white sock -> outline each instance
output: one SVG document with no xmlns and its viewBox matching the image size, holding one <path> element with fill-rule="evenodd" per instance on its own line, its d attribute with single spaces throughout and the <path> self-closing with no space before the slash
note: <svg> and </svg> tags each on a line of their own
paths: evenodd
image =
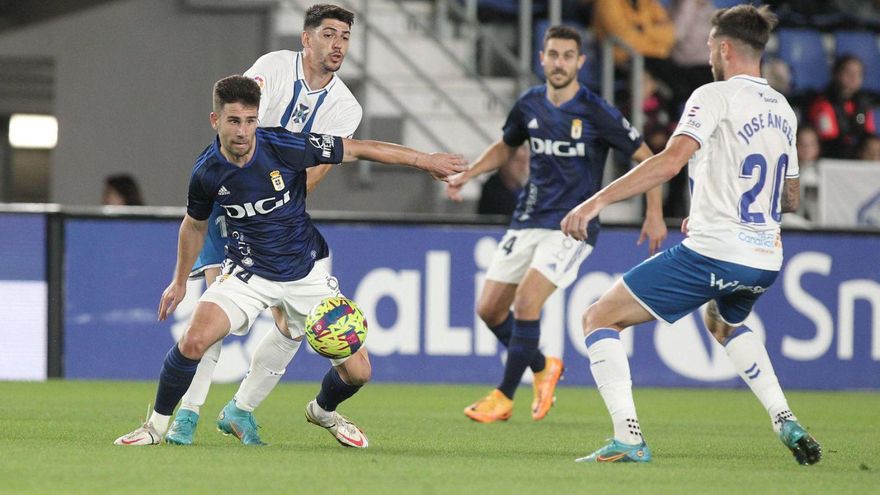
<svg viewBox="0 0 880 495">
<path fill-rule="evenodd" d="M 301 340 L 292 340 L 283 335 L 277 328 L 272 328 L 260 342 L 253 355 L 248 373 L 234 397 L 237 408 L 251 412 L 260 405 L 280 380 L 301 344 Z"/>
<path fill-rule="evenodd" d="M 153 427 L 157 432 L 160 436 L 164 436 L 167 431 L 171 416 L 163 415 L 158 413 L 154 410 L 151 414 L 148 420 L 148 423 L 151 423 Z"/>
<path fill-rule="evenodd" d="M 743 326 L 736 330 L 728 339 L 724 346 L 726 352 L 737 372 L 755 394 L 770 416 L 775 431 L 778 432 L 783 422 L 787 420 L 797 421 L 789 408 L 765 347 L 758 337 L 749 329 Z"/>
<path fill-rule="evenodd" d="M 601 395 L 612 418 L 614 429 L 614 438 L 623 443 L 632 445 L 641 444 L 643 440 L 635 408 L 632 392 L 632 384 L 628 360 L 624 349 L 619 339 L 619 333 L 611 329 L 599 329 L 591 333 L 585 340 L 590 360 L 590 369 Z"/>
<path fill-rule="evenodd" d="M 181 409 L 187 409 L 198 414 L 200 410 L 200 406 L 204 405 L 207 396 L 212 382 L 212 377 L 221 353 L 222 341 L 219 341 L 208 348 L 198 365 L 197 369 L 192 382 L 181 402 Z"/>
</svg>

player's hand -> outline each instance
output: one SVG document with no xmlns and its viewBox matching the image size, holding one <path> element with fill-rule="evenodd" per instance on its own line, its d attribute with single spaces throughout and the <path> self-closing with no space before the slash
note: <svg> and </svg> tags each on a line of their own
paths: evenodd
<svg viewBox="0 0 880 495">
<path fill-rule="evenodd" d="M 592 198 L 583 202 L 568 213 L 563 219 L 560 225 L 563 233 L 577 240 L 582 241 L 587 239 L 587 227 L 590 221 L 598 215 L 601 208 Z"/>
<path fill-rule="evenodd" d="M 661 217 L 650 215 L 645 218 L 637 244 L 640 245 L 647 239 L 649 240 L 649 256 L 657 252 L 666 238 L 668 233 L 665 223 Z"/>
<path fill-rule="evenodd" d="M 436 180 L 447 181 L 450 176 L 466 171 L 468 169 L 467 162 L 463 156 L 458 154 L 440 153 L 433 153 L 427 156 L 423 164 L 421 159 L 416 162 L 416 166 L 430 173 Z"/>
<path fill-rule="evenodd" d="M 158 319 L 162 321 L 166 320 L 168 316 L 173 312 L 186 295 L 186 283 L 180 284 L 173 282 L 165 289 L 162 295 L 158 312 Z"/>
<path fill-rule="evenodd" d="M 470 180 L 462 173 L 447 178 L 446 194 L 448 198 L 459 203 L 464 200 L 461 194 L 462 187 Z"/>
<path fill-rule="evenodd" d="M 682 221 L 681 227 L 680 229 L 683 234 L 687 235 L 689 230 L 689 217 L 685 217 Z"/>
</svg>

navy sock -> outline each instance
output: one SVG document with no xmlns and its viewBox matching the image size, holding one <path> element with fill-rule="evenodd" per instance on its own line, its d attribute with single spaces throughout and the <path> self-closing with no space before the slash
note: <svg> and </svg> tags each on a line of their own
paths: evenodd
<svg viewBox="0 0 880 495">
<path fill-rule="evenodd" d="M 540 338 L 540 320 L 516 320 L 508 350 L 508 354 L 503 381 L 498 389 L 509 398 L 513 398 L 517 387 L 520 383 L 525 370 L 533 360 L 537 352 Z"/>
<path fill-rule="evenodd" d="M 186 357 L 180 352 L 176 342 L 166 355 L 160 374 L 154 408 L 156 412 L 163 415 L 170 416 L 179 402 L 190 386 L 200 360 L 193 360 Z"/>
<path fill-rule="evenodd" d="M 345 383 L 339 375 L 335 367 L 332 367 L 323 378 L 321 389 L 316 398 L 317 404 L 323 409 L 327 411 L 335 411 L 338 405 L 355 394 L 362 386 L 355 386 Z"/>
<path fill-rule="evenodd" d="M 509 345 L 515 320 L 511 311 L 505 320 L 500 324 L 490 328 L 490 329 L 499 341 L 506 349 Z M 545 356 L 538 350 L 529 366 L 533 372 L 540 372 L 545 368 L 546 364 Z"/>
</svg>

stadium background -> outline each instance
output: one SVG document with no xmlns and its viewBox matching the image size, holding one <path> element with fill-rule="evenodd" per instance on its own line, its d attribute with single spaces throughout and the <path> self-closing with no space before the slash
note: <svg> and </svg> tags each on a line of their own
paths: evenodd
<svg viewBox="0 0 880 495">
<path fill-rule="evenodd" d="M 211 85 L 220 77 L 245 70 L 262 52 L 297 48 L 304 0 L 85 0 L 47 4 L 33 0 L 0 4 L 0 116 L 23 112 L 55 115 L 59 123 L 58 144 L 51 150 L 18 149 L 0 143 L 0 229 L 5 238 L 0 278 L 0 380 L 44 381 L 48 378 L 154 381 L 162 354 L 179 334 L 187 306 L 168 324 L 155 323 L 155 306 L 173 265 L 175 237 L 193 157 L 213 135 L 207 120 Z M 488 255 L 504 230 L 503 217 L 473 215 L 478 189 L 460 206 L 444 200 L 441 186 L 416 173 L 358 164 L 335 169 L 308 202 L 334 250 L 333 266 L 345 292 L 366 307 L 371 324 L 375 382 L 489 384 L 498 375 L 502 358 L 490 334 L 477 320 L 472 307 Z M 536 83 L 532 54 L 549 13 L 545 2 L 532 2 L 528 46 L 520 51 L 517 2 L 471 2 L 365 0 L 337 2 L 361 12 L 341 74 L 365 108 L 365 121 L 356 137 L 389 140 L 424 148 L 463 152 L 472 160 L 498 133 L 510 103 L 524 83 Z M 880 234 L 875 225 L 786 229 L 786 262 L 776 286 L 760 301 L 751 325 L 762 332 L 785 389 L 864 390 L 873 398 L 880 387 Z M 639 204 L 636 200 L 611 211 L 604 219 L 609 228 L 572 288 L 550 300 L 544 315 L 545 349 L 564 354 L 571 370 L 563 386 L 592 388 L 578 323 L 581 310 L 621 273 L 644 257 L 644 247 L 635 247 Z M 636 386 L 743 388 L 698 319 L 690 316 L 669 329 L 646 324 L 627 339 Z M 99 207 L 103 177 L 120 171 L 135 175 L 151 207 Z M 248 353 L 271 323 L 261 318 L 250 337 L 228 340 L 216 381 L 237 382 L 245 372 Z M 324 367 L 313 353 L 301 351 L 284 380 L 317 380 Z M 589 82 L 602 91 L 600 46 L 593 40 Z M 510 61 L 486 47 L 485 35 L 529 58 Z M 834 29 L 815 25 L 826 61 L 832 57 Z M 485 34 L 476 33 L 459 20 L 478 14 Z M 616 90 L 631 88 L 631 80 L 619 73 L 611 80 Z M 877 188 L 867 193 L 864 209 L 876 208 Z M 484 74 L 480 83 L 467 74 L 472 71 Z M 875 71 L 865 81 L 877 82 Z"/>
</svg>

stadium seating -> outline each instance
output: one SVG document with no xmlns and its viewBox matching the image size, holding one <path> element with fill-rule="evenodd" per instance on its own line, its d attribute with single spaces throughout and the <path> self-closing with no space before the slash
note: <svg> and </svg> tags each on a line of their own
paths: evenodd
<svg viewBox="0 0 880 495">
<path fill-rule="evenodd" d="M 820 91 L 826 87 L 830 80 L 830 71 L 822 40 L 822 33 L 813 29 L 791 28 L 779 28 L 776 33 L 778 40 L 778 56 L 789 65 L 792 73 L 792 87 L 794 92 L 802 92 L 811 90 Z"/>
<path fill-rule="evenodd" d="M 878 49 L 877 38 L 876 34 L 868 31 L 839 31 L 834 33 L 835 45 L 835 55 L 840 56 L 846 54 L 854 55 L 860 59 L 864 65 L 864 80 L 863 87 L 869 91 L 880 92 L 880 49 Z"/>
</svg>

